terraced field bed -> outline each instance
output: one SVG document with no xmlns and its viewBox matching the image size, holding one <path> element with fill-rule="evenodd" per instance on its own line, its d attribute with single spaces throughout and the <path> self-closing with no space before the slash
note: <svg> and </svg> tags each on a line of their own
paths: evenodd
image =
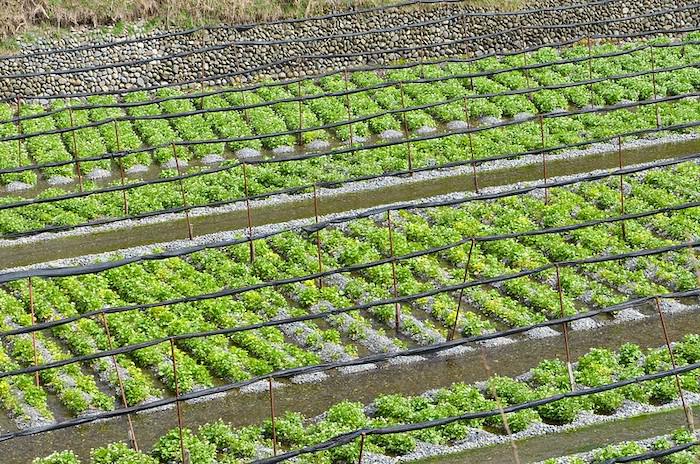
<svg viewBox="0 0 700 464">
<path fill-rule="evenodd" d="M 698 34 L 689 32 L 682 40 L 658 39 L 617 44 L 604 42 L 556 49 L 548 48 L 501 58 L 465 59 L 376 71 L 360 71 L 289 83 L 264 83 L 247 90 L 227 89 L 191 94 L 169 89 L 152 93 L 140 92 L 42 104 L 34 102 L 0 105 L 0 182 L 5 190 L 0 211 L 0 232 L 8 237 L 116 220 L 191 207 L 234 203 L 247 196 L 310 192 L 312 184 L 339 183 L 414 170 L 433 170 L 440 166 L 468 165 L 471 159 L 518 158 L 520 153 L 560 153 L 589 141 L 616 140 L 615 135 L 633 133 L 622 141 L 680 132 L 697 132 L 693 122 L 698 120 L 697 94 L 700 83 Z"/>
</svg>

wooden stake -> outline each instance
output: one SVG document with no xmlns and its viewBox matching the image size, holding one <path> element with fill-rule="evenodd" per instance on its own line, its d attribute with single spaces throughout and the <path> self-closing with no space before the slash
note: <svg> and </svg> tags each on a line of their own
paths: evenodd
<svg viewBox="0 0 700 464">
<path fill-rule="evenodd" d="M 173 371 L 173 376 L 175 387 L 176 410 L 177 416 L 179 434 L 179 438 L 182 462 L 187 463 L 183 432 L 183 420 L 180 401 L 180 393 L 175 352 L 175 346 L 174 339 L 170 337 L 170 343 Z"/>
<path fill-rule="evenodd" d="M 676 373 L 674 376 L 676 385 L 681 401 L 682 406 L 685 414 L 686 422 L 689 432 L 695 434 L 692 410 L 686 401 L 686 399 L 682 387 L 679 375 Z M 664 316 L 660 304 L 659 298 L 655 297 L 655 303 L 656 309 L 658 313 L 667 350 L 668 351 L 673 369 L 677 369 L 677 365 L 668 334 Z"/>
<path fill-rule="evenodd" d="M 474 155 L 473 135 L 471 129 L 472 129 L 471 125 L 470 114 L 468 104 L 468 99 L 465 95 L 464 100 L 464 108 L 465 118 L 467 126 L 467 133 L 469 148 L 470 158 L 470 162 L 472 169 L 473 186 L 475 193 L 479 194 L 479 187 L 476 166 Z"/>
<path fill-rule="evenodd" d="M 118 165 L 120 173 L 120 178 L 122 188 L 125 186 L 125 174 L 123 164 L 123 156 L 119 156 Z M 119 127 L 117 121 L 114 121 L 114 127 L 116 144 L 117 152 L 121 152 L 120 136 Z M 126 189 L 122 189 L 124 215 L 129 216 L 128 193 Z"/>
<path fill-rule="evenodd" d="M 72 130 L 73 152 L 73 158 L 75 162 L 79 185 L 80 192 L 83 192 L 83 182 L 81 168 L 78 153 L 76 131 L 74 122 L 73 109 L 69 106 L 68 108 L 69 112 L 70 122 Z"/>
<path fill-rule="evenodd" d="M 22 128 L 19 119 L 21 115 L 20 105 L 21 101 L 20 97 L 17 97 L 16 102 L 16 119 L 17 117 L 16 126 L 16 130 L 18 135 L 22 136 Z M 19 137 L 17 140 L 17 163 L 18 167 L 23 165 L 21 145 L 22 141 Z"/>
<path fill-rule="evenodd" d="M 653 97 L 652 97 L 655 101 L 654 106 L 655 110 L 656 122 L 657 129 L 661 127 L 661 123 L 659 110 L 658 103 L 657 91 L 656 78 L 655 57 L 654 46 L 651 44 L 650 49 L 651 72 L 653 89 Z"/>
<path fill-rule="evenodd" d="M 620 174 L 619 179 L 619 186 L 620 208 L 620 212 L 621 216 L 625 214 L 624 191 L 624 179 L 622 174 Z M 618 137 L 618 162 L 619 168 L 621 171 L 623 167 L 622 154 L 622 146 L 621 137 Z M 626 242 L 626 224 L 624 220 L 620 222 L 621 226 L 622 239 Z"/>
<path fill-rule="evenodd" d="M 465 287 L 461 287 L 459 293 L 458 298 L 455 318 L 449 335 L 448 340 L 449 341 L 453 340 L 456 334 L 457 326 L 459 318 L 462 301 L 464 293 Z M 475 246 L 475 240 L 476 239 L 472 238 L 469 250 L 462 283 L 464 285 L 467 281 L 472 255 L 473 250 Z"/>
<path fill-rule="evenodd" d="M 303 135 L 302 131 L 303 127 L 303 107 L 301 99 L 302 90 L 301 87 L 301 80 L 299 80 L 297 88 L 298 106 L 299 128 L 298 126 L 299 132 L 297 135 L 297 143 L 299 146 L 303 145 Z"/>
<path fill-rule="evenodd" d="M 399 85 L 401 98 L 402 112 L 403 131 L 406 137 L 407 157 L 409 176 L 413 177 L 413 170 L 412 153 L 411 146 L 409 129 L 407 121 L 407 115 L 405 109 L 405 90 L 404 92 L 403 82 L 400 82 Z"/>
<path fill-rule="evenodd" d="M 568 327 L 568 322 L 563 322 L 562 327 L 564 340 L 566 361 L 568 374 L 570 383 L 571 391 L 575 391 L 575 378 L 573 372 L 570 350 L 569 344 Z M 561 317 L 564 319 L 565 315 L 563 297 L 563 292 L 561 282 L 559 265 L 555 266 L 556 271 L 557 287 Z"/>
<path fill-rule="evenodd" d="M 322 260 L 320 230 L 316 230 L 315 234 L 316 236 L 317 257 L 318 263 L 318 273 L 323 273 L 323 265 Z M 314 208 L 315 224 L 318 225 L 319 221 L 319 208 L 318 203 L 317 188 L 315 184 L 313 186 L 313 204 Z M 323 289 L 323 278 L 319 276 L 318 283 L 318 287 Z"/>
<path fill-rule="evenodd" d="M 28 277 L 28 282 L 29 302 L 31 318 L 31 324 L 35 325 L 36 321 L 35 314 L 35 305 L 34 296 L 32 276 Z M 35 368 L 39 365 L 36 335 L 36 330 L 31 332 L 32 341 L 34 364 Z M 40 372 L 35 370 L 35 383 L 38 388 L 40 385 Z"/>
<path fill-rule="evenodd" d="M 244 190 L 246 206 L 247 219 L 247 223 L 249 242 L 249 252 L 250 262 L 253 263 L 255 259 L 255 248 L 253 239 L 252 224 L 252 215 L 250 205 L 249 189 L 248 184 L 247 167 L 246 163 L 242 163 L 242 167 L 244 180 Z"/>
<path fill-rule="evenodd" d="M 344 76 L 345 94 L 344 98 L 348 117 L 348 121 L 352 120 L 353 116 L 349 94 L 349 81 L 348 72 L 346 68 L 343 74 Z M 352 148 L 354 145 L 354 133 L 353 124 L 349 121 L 348 123 L 350 147 Z M 354 151 L 350 152 L 352 153 L 354 159 Z"/>
<path fill-rule="evenodd" d="M 121 397 L 124 408 L 128 408 L 129 406 L 126 398 L 125 389 L 117 361 L 115 356 L 111 354 L 111 359 L 117 378 Z M 129 430 L 129 434 L 133 449 L 138 452 L 139 449 L 132 421 L 131 414 L 126 414 Z M 109 350 L 113 351 L 113 343 L 110 330 L 104 313 L 100 313 L 103 326 L 107 337 Z"/>
<path fill-rule="evenodd" d="M 179 185 L 182 199 L 189 239 L 193 241 L 193 230 L 189 214 L 189 208 L 184 187 L 183 179 L 181 178 L 182 174 L 179 162 L 177 155 L 176 148 L 175 144 L 173 142 L 172 146 L 174 159 L 176 164 L 176 168 L 179 179 Z"/>
<path fill-rule="evenodd" d="M 515 464 L 520 464 L 520 460 L 518 448 L 516 443 L 512 436 L 511 430 L 507 416 L 505 412 L 500 398 L 493 384 L 492 384 L 490 389 L 496 403 L 500 415 L 503 422 L 505 431 L 508 436 Z M 492 378 L 492 372 L 488 364 L 483 344 L 478 344 L 480 352 L 482 364 L 486 373 L 487 378 Z"/>
<path fill-rule="evenodd" d="M 394 249 L 393 230 L 391 218 L 391 210 L 387 210 L 387 224 L 388 228 L 390 252 L 392 272 L 393 290 L 393 294 L 394 298 L 398 298 L 398 289 L 396 273 L 396 264 L 394 258 Z M 401 307 L 400 303 L 396 302 L 395 305 L 395 330 L 397 335 L 399 334 L 400 326 L 400 315 Z"/>
<path fill-rule="evenodd" d="M 277 443 L 276 428 L 275 419 L 276 415 L 275 410 L 275 403 L 273 389 L 273 381 L 272 377 L 268 377 L 269 391 L 269 395 L 270 409 L 272 432 L 273 454 L 275 457 L 277 454 Z"/>
<path fill-rule="evenodd" d="M 545 145 L 545 136 L 543 119 L 542 115 L 539 115 L 539 122 L 541 139 L 542 155 L 543 177 L 543 181 L 545 185 L 544 192 L 544 202 L 546 206 L 549 200 L 548 189 L 546 186 L 548 179 L 547 164 L 546 160 Z"/>
</svg>

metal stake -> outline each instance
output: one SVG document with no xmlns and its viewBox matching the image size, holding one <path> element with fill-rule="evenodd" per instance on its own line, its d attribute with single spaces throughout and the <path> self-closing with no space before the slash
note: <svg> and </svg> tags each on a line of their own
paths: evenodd
<svg viewBox="0 0 700 464">
<path fill-rule="evenodd" d="M 79 184 L 79 188 L 80 192 L 83 192 L 83 184 L 82 175 L 78 153 L 76 131 L 74 122 L 73 111 L 70 105 L 68 108 L 71 127 L 72 128 L 73 154 L 73 158 L 76 164 L 76 168 Z"/>
<path fill-rule="evenodd" d="M 571 390 L 575 391 L 575 378 L 573 372 L 570 350 L 569 343 L 568 326 L 568 322 L 564 322 L 562 325 L 565 348 L 565 352 L 567 367 Z M 562 318 L 565 317 L 563 297 L 563 292 L 561 282 L 559 265 L 554 266 L 556 270 L 557 288 L 559 298 L 560 312 Z"/>
<path fill-rule="evenodd" d="M 301 88 L 301 79 L 298 82 L 297 95 L 298 99 L 298 105 L 299 127 L 299 132 L 297 135 L 297 142 L 300 147 L 303 143 L 303 136 L 302 132 L 303 126 L 303 108 L 301 98 L 302 91 Z"/>
<path fill-rule="evenodd" d="M 32 277 L 28 277 L 28 282 L 29 302 L 31 318 L 31 324 L 35 325 L 36 321 L 35 314 L 35 306 L 33 286 Z M 32 341 L 34 362 L 34 365 L 36 368 L 39 364 L 37 348 L 36 331 L 31 332 Z M 40 385 L 40 372 L 35 370 L 35 382 L 37 387 L 41 386 Z"/>
<path fill-rule="evenodd" d="M 170 337 L 170 343 L 173 371 L 173 377 L 175 386 L 177 421 L 178 421 L 179 439 L 181 452 L 182 462 L 186 464 L 186 453 L 184 445 L 183 428 L 183 420 L 180 401 L 180 394 L 175 353 L 175 346 L 174 339 Z"/>
<path fill-rule="evenodd" d="M 506 413 L 505 412 L 500 398 L 496 391 L 495 387 L 491 384 L 491 393 L 496 403 L 500 415 L 503 422 L 505 431 L 508 436 L 512 451 L 515 464 L 520 464 L 520 460 L 518 448 L 516 443 L 512 436 L 512 434 Z M 492 378 L 492 373 L 487 361 L 486 354 L 483 345 L 479 343 L 479 347 L 482 364 L 486 373 L 487 378 Z"/>
<path fill-rule="evenodd" d="M 20 112 L 20 105 L 21 101 L 20 97 L 17 97 L 16 102 L 16 115 L 17 119 L 16 124 L 16 130 L 18 135 L 22 136 L 22 130 L 19 119 L 21 117 Z M 17 142 L 17 165 L 21 167 L 23 163 L 22 156 L 22 152 L 21 147 L 22 139 L 18 137 Z"/>
<path fill-rule="evenodd" d="M 129 407 L 126 397 L 123 381 L 115 355 L 111 355 L 111 360 L 116 373 L 122 401 L 125 408 Z M 126 414 L 129 430 L 129 434 L 133 449 L 138 452 L 139 449 L 132 421 L 131 414 Z M 109 350 L 113 351 L 113 344 L 110 330 L 104 313 L 100 313 L 103 326 L 107 337 Z"/>
<path fill-rule="evenodd" d="M 398 289 L 396 273 L 396 264 L 394 258 L 394 248 L 393 231 L 391 217 L 391 210 L 387 210 L 387 221 L 389 238 L 390 252 L 392 272 L 393 288 L 393 294 L 394 298 L 398 298 Z M 395 330 L 397 335 L 399 334 L 400 324 L 400 303 L 396 302 L 395 305 Z"/>
<path fill-rule="evenodd" d="M 460 289 L 458 298 L 455 318 L 449 336 L 448 341 L 453 340 L 455 336 L 460 313 L 461 306 L 465 288 L 464 286 Z M 476 239 L 472 238 L 469 250 L 463 278 L 463 285 L 466 284 L 467 279 L 471 262 L 472 254 L 475 244 L 475 240 Z"/>
<path fill-rule="evenodd" d="M 249 249 L 250 263 L 254 262 L 255 258 L 255 248 L 253 239 L 252 224 L 252 217 L 250 205 L 250 201 L 248 184 L 247 167 L 246 163 L 242 163 L 242 167 L 244 180 L 244 192 L 246 200 L 245 199 L 246 204 L 247 222 L 249 242 Z"/>
<path fill-rule="evenodd" d="M 465 118 L 467 125 L 467 132 L 469 148 L 472 171 L 473 184 L 475 193 L 479 194 L 479 189 L 476 165 L 474 157 L 474 149 L 471 126 L 470 114 L 468 104 L 468 99 L 465 95 L 464 100 L 464 108 Z"/>
<path fill-rule="evenodd" d="M 362 464 L 363 460 L 364 446 L 366 434 L 365 433 L 361 433 L 360 438 L 360 444 L 359 455 L 358 464 Z"/>
<path fill-rule="evenodd" d="M 271 417 L 272 435 L 273 451 L 273 455 L 276 456 L 277 454 L 277 443 L 276 428 L 275 419 L 276 415 L 275 410 L 275 404 L 273 390 L 273 381 L 272 377 L 268 377 L 269 391 L 270 411 Z"/>
<path fill-rule="evenodd" d="M 650 46 L 650 58 L 652 70 L 651 71 L 653 90 L 653 97 L 652 97 L 655 101 L 654 106 L 655 110 L 656 122 L 657 129 L 661 127 L 660 115 L 659 111 L 657 95 L 656 75 L 655 64 L 655 59 L 654 46 Z"/>
<path fill-rule="evenodd" d="M 179 162 L 176 151 L 176 147 L 174 143 L 172 145 L 174 159 L 176 164 L 176 168 L 179 179 L 179 183 L 185 216 L 189 239 L 193 241 L 193 232 L 192 225 L 190 221 L 189 208 L 184 187 L 183 179 L 181 177 L 182 175 Z"/>
<path fill-rule="evenodd" d="M 676 370 L 677 366 L 675 356 L 672 350 L 663 312 L 661 308 L 659 298 L 655 297 L 655 304 L 659 317 L 666 346 L 671 360 L 672 368 Z M 694 425 L 692 413 L 692 409 L 687 404 L 678 373 L 674 374 L 675 381 L 679 394 L 685 415 L 687 426 L 689 431 L 694 434 Z"/>
<path fill-rule="evenodd" d="M 118 165 L 120 173 L 120 180 L 123 188 L 125 184 L 125 174 L 123 164 L 123 157 L 119 156 Z M 122 189 L 124 215 L 127 216 L 129 215 L 128 197 L 128 193 L 126 189 Z M 120 135 L 119 129 L 117 121 L 114 121 L 114 126 L 117 152 L 121 152 Z"/>
<path fill-rule="evenodd" d="M 344 75 L 345 95 L 344 95 L 346 110 L 347 108 L 348 121 L 352 120 L 353 114 L 351 107 L 351 104 L 349 96 L 349 83 L 348 72 L 346 68 L 343 74 Z M 353 124 L 350 122 L 348 123 L 349 133 L 350 139 L 349 139 L 351 149 L 354 145 L 354 133 Z M 350 152 L 352 153 L 354 159 L 354 151 Z"/>
</svg>

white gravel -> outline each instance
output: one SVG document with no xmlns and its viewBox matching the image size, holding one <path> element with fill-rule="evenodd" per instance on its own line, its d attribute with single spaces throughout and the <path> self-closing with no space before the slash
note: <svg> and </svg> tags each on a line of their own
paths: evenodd
<svg viewBox="0 0 700 464">
<path fill-rule="evenodd" d="M 316 383 L 321 382 L 329 377 L 325 372 L 319 372 L 315 372 L 311 373 L 298 375 L 291 378 L 290 381 L 295 384 L 299 384 Z"/>
<path fill-rule="evenodd" d="M 269 382 L 266 380 L 261 380 L 240 388 L 240 392 L 246 394 L 253 394 L 258 393 L 265 392 L 269 391 Z M 277 381 L 273 380 L 272 385 L 273 390 L 275 389 L 282 388 L 286 385 Z"/>
<path fill-rule="evenodd" d="M 541 339 L 556 336 L 560 333 L 550 327 L 538 327 L 527 331 L 525 333 L 526 336 L 532 339 Z"/>
<path fill-rule="evenodd" d="M 95 168 L 89 173 L 86 176 L 87 179 L 94 180 L 108 178 L 112 176 L 112 172 L 106 169 L 99 168 Z"/>
<path fill-rule="evenodd" d="M 295 150 L 294 147 L 286 145 L 281 145 L 275 148 L 271 151 L 276 155 L 282 155 L 287 154 L 294 153 Z"/>
<path fill-rule="evenodd" d="M 384 140 L 395 140 L 403 138 L 404 136 L 403 132 L 395 130 L 389 129 L 388 129 L 379 134 L 380 138 Z"/>
<path fill-rule="evenodd" d="M 463 131 L 469 129 L 470 125 L 465 121 L 459 120 L 455 120 L 447 123 L 445 127 L 450 131 Z"/>
<path fill-rule="evenodd" d="M 69 184 L 73 182 L 73 178 L 65 176 L 58 175 L 50 177 L 47 181 L 48 185 L 52 186 L 65 185 Z"/>
<path fill-rule="evenodd" d="M 415 130 L 415 134 L 420 135 L 427 135 L 435 133 L 438 130 L 434 127 L 428 126 L 423 126 Z"/>
<path fill-rule="evenodd" d="M 5 190 L 8 192 L 15 192 L 30 189 L 32 188 L 32 185 L 23 182 L 17 181 L 12 181 L 5 186 Z"/>
<path fill-rule="evenodd" d="M 169 159 L 161 165 L 165 169 L 176 169 L 179 164 L 180 169 L 184 169 L 185 168 L 189 165 L 187 161 L 187 160 L 177 158 L 177 161 L 174 157 Z"/>
<path fill-rule="evenodd" d="M 260 151 L 252 148 L 243 148 L 236 151 L 235 154 L 238 159 L 243 160 L 258 158 L 262 156 Z"/>
<path fill-rule="evenodd" d="M 149 169 L 148 167 L 142 164 L 137 164 L 133 166 L 126 170 L 126 174 L 131 175 L 140 174 L 148 171 Z"/>
<path fill-rule="evenodd" d="M 201 160 L 202 164 L 210 165 L 217 164 L 225 160 L 226 159 L 222 156 L 217 154 L 211 154 L 204 156 Z"/>
<path fill-rule="evenodd" d="M 643 319 L 647 317 L 640 312 L 631 308 L 627 308 L 617 313 L 614 317 L 615 322 L 625 322 Z"/>
<path fill-rule="evenodd" d="M 328 141 L 319 139 L 310 142 L 306 145 L 306 149 L 310 151 L 320 151 L 328 149 L 331 145 Z"/>
<path fill-rule="evenodd" d="M 589 317 L 590 318 L 586 318 L 573 321 L 570 324 L 570 328 L 575 331 L 591 330 L 599 327 L 599 323 L 594 319 Z"/>
</svg>

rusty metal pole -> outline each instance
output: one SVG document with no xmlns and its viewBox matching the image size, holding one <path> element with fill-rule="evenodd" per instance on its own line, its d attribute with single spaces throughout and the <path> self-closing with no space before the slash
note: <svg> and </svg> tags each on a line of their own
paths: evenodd
<svg viewBox="0 0 700 464">
<path fill-rule="evenodd" d="M 655 296 L 655 304 L 659 317 L 665 342 L 670 358 L 673 370 L 677 368 L 677 365 L 668 334 L 665 318 L 660 303 L 659 298 Z M 694 424 L 692 410 L 686 400 L 682 387 L 679 375 L 676 373 L 674 376 L 676 385 L 684 412 L 688 429 L 692 433 L 694 433 Z"/>
<path fill-rule="evenodd" d="M 19 119 L 21 116 L 21 111 L 20 106 L 21 102 L 21 98 L 17 96 L 16 103 L 16 131 L 19 136 L 23 135 L 22 134 L 22 128 Z M 23 163 L 22 156 L 22 139 L 18 137 L 17 142 L 17 165 L 21 167 Z"/>
<path fill-rule="evenodd" d="M 407 157 L 407 162 L 408 166 L 409 176 L 413 177 L 413 170 L 412 151 L 411 146 L 409 129 L 407 119 L 405 100 L 405 93 L 404 89 L 403 82 L 399 82 L 400 94 L 401 98 L 402 114 L 402 119 L 403 131 L 405 135 L 406 139 Z"/>
<path fill-rule="evenodd" d="M 172 144 L 173 154 L 176 165 L 177 174 L 179 178 L 179 185 L 182 199 L 189 239 L 193 241 L 193 230 L 189 214 L 189 208 L 184 187 L 183 179 L 181 178 L 182 174 L 179 161 L 177 156 L 175 143 Z"/>
<path fill-rule="evenodd" d="M 571 390 L 575 391 L 575 379 L 573 371 L 569 343 L 568 322 L 563 322 L 562 325 L 563 334 L 567 367 Z M 557 288 L 559 300 L 560 312 L 561 317 L 564 318 L 565 316 L 563 296 L 563 292 L 561 282 L 559 265 L 555 265 L 556 272 Z"/>
<path fill-rule="evenodd" d="M 29 304 L 30 308 L 31 322 L 32 326 L 36 323 L 35 312 L 35 306 L 33 286 L 32 277 L 28 277 L 28 282 Z M 32 341 L 34 364 L 35 368 L 39 365 L 36 335 L 36 330 L 31 332 Z M 35 383 L 38 388 L 40 385 L 40 375 L 39 371 L 35 371 Z"/>
<path fill-rule="evenodd" d="M 491 385 L 491 393 L 496 403 L 500 415 L 503 422 L 505 431 L 508 436 L 515 464 L 520 464 L 521 462 L 517 445 L 513 437 L 507 416 L 504 410 L 502 402 L 495 388 L 495 386 Z M 486 354 L 483 345 L 478 343 L 481 357 L 482 365 L 485 371 L 487 380 L 492 377 L 492 372 L 487 361 Z"/>
<path fill-rule="evenodd" d="M 470 157 L 470 163 L 472 168 L 472 172 L 473 184 L 475 193 L 479 194 L 479 188 L 474 152 L 473 138 L 470 115 L 468 104 L 468 99 L 466 95 L 464 98 L 464 107 L 465 119 L 467 126 L 467 134 L 469 147 Z"/>
<path fill-rule="evenodd" d="M 620 214 L 622 217 L 625 213 L 624 192 L 624 176 L 620 173 L 619 180 L 619 186 L 620 208 Z M 623 167 L 622 152 L 622 146 L 621 137 L 618 136 L 618 162 L 619 168 L 621 171 Z M 624 220 L 620 222 L 621 226 L 622 239 L 626 242 L 626 224 Z"/>
<path fill-rule="evenodd" d="M 111 359 L 117 378 L 121 398 L 124 408 L 128 408 L 129 406 L 126 397 L 124 384 L 115 355 L 111 355 Z M 138 452 L 139 450 L 138 444 L 132 422 L 131 414 L 126 414 L 129 430 L 129 434 L 133 449 Z M 100 313 L 102 322 L 108 342 L 108 347 L 111 352 L 114 348 L 110 330 L 104 312 Z"/>
<path fill-rule="evenodd" d="M 361 433 L 360 438 L 360 444 L 359 453 L 358 464 L 362 464 L 363 460 L 364 448 L 366 434 L 365 433 Z"/>
<path fill-rule="evenodd" d="M 80 192 L 83 192 L 83 183 L 81 167 L 79 159 L 77 144 L 77 139 L 75 126 L 73 112 L 72 108 L 69 106 L 68 108 L 69 112 L 70 124 L 72 129 L 73 154 L 73 158 L 76 165 L 76 170 L 78 178 Z"/>
<path fill-rule="evenodd" d="M 182 462 L 186 464 L 186 453 L 184 444 L 183 429 L 183 419 L 180 400 L 180 393 L 175 352 L 175 346 L 174 339 L 170 337 L 170 344 L 172 361 L 173 371 L 173 377 L 175 388 L 175 399 L 179 436 L 180 448 L 181 452 Z"/>
<path fill-rule="evenodd" d="M 544 202 L 547 206 L 549 199 L 549 194 L 547 185 L 548 177 L 547 166 L 545 148 L 545 136 L 543 119 L 542 115 L 539 115 L 539 122 L 541 139 L 542 157 L 543 172 L 544 192 Z"/>
<path fill-rule="evenodd" d="M 449 334 L 448 341 L 453 340 L 456 334 L 457 326 L 460 314 L 460 311 L 465 288 L 463 285 L 459 292 L 456 310 L 455 318 L 451 329 Z M 465 267 L 462 284 L 465 285 L 468 277 L 472 255 L 476 240 L 472 238 Z"/>
<path fill-rule="evenodd" d="M 244 90 L 241 94 L 242 99 L 243 113 L 244 120 L 248 126 L 250 124 L 250 120 L 248 112 L 246 92 Z"/>
<path fill-rule="evenodd" d="M 317 256 L 318 264 L 318 272 L 323 273 L 322 252 L 320 233 L 320 230 L 317 229 L 315 233 L 316 239 Z M 314 208 L 315 224 L 318 225 L 319 223 L 319 210 L 317 190 L 316 183 L 313 186 L 313 204 Z M 323 278 L 319 276 L 318 283 L 319 288 L 323 288 Z"/>
<path fill-rule="evenodd" d="M 244 190 L 246 207 L 247 223 L 249 243 L 249 252 L 250 262 L 253 263 L 255 259 L 255 248 L 253 239 L 252 224 L 252 215 L 250 205 L 250 200 L 248 182 L 247 169 L 245 161 L 242 166 L 244 181 Z"/>
<path fill-rule="evenodd" d="M 387 223 L 389 239 L 390 252 L 392 273 L 393 289 L 393 294 L 394 298 L 398 298 L 398 287 L 396 273 L 396 264 L 394 258 L 394 249 L 393 230 L 391 218 L 391 210 L 387 210 Z M 400 326 L 400 315 L 401 307 L 400 303 L 396 302 L 395 305 L 395 330 L 397 335 L 399 334 Z"/>
<path fill-rule="evenodd" d="M 125 185 L 125 173 L 123 165 L 123 156 L 119 156 L 118 165 L 120 174 L 120 178 L 121 186 L 124 187 Z M 117 121 L 114 121 L 114 126 L 116 145 L 117 152 L 121 152 L 120 134 Z M 124 215 L 127 216 L 129 215 L 128 197 L 128 193 L 126 189 L 122 189 Z"/>
<path fill-rule="evenodd" d="M 588 66 L 588 78 L 590 82 L 593 79 L 592 68 L 592 49 L 591 38 L 589 35 L 587 38 L 588 58 L 587 62 Z M 588 86 L 589 92 L 589 98 L 592 98 L 593 94 L 593 87 L 592 89 L 593 84 L 589 82 Z M 592 104 L 592 100 L 590 103 Z"/>
<path fill-rule="evenodd" d="M 272 376 L 268 378 L 269 391 L 270 413 L 271 417 L 272 435 L 273 451 L 273 455 L 276 456 L 277 454 L 277 443 L 276 428 L 275 419 L 276 415 L 275 410 L 275 403 L 273 389 L 273 381 Z"/>
</svg>

